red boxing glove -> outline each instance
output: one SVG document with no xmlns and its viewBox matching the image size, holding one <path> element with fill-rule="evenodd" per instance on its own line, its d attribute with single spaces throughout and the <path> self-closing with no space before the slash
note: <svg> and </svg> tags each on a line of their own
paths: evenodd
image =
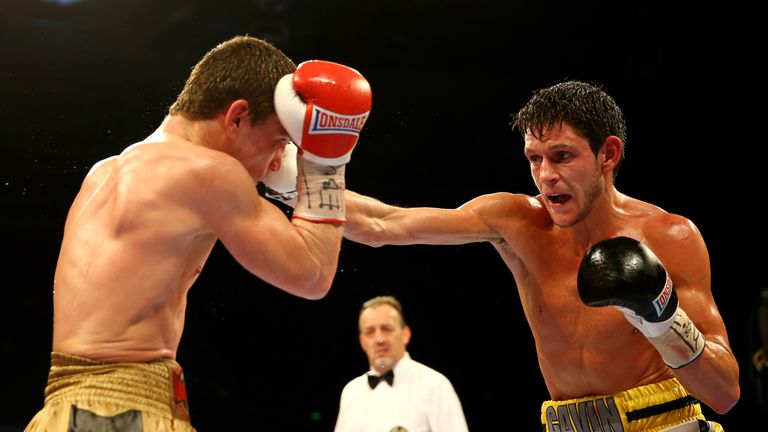
<svg viewBox="0 0 768 432">
<path fill-rule="evenodd" d="M 337 166 L 347 163 L 358 140 L 360 132 L 369 115 L 372 102 L 371 88 L 368 82 L 358 71 L 343 65 L 327 61 L 313 60 L 300 63 L 293 74 L 286 75 L 278 83 L 275 90 L 274 101 L 277 116 L 295 144 L 299 147 L 301 156 L 313 162 L 324 165 Z"/>
</svg>

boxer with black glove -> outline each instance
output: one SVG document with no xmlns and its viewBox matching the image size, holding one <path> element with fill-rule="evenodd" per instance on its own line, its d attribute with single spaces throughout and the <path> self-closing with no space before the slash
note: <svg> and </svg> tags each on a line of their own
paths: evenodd
<svg viewBox="0 0 768 432">
<path fill-rule="evenodd" d="M 658 257 L 646 246 L 637 240 L 626 237 L 617 237 L 598 242 L 589 249 L 581 261 L 577 278 L 579 296 L 585 305 L 596 307 L 612 306 L 622 311 L 627 320 L 643 334 L 661 355 L 666 364 L 673 369 L 683 367 L 696 359 L 704 350 L 707 341 L 680 306 L 672 281 Z"/>
</svg>

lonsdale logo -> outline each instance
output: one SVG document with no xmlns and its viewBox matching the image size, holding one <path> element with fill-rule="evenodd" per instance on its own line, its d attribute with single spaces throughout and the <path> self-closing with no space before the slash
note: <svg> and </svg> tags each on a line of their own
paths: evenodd
<svg viewBox="0 0 768 432">
<path fill-rule="evenodd" d="M 370 112 L 353 115 L 344 115 L 315 106 L 312 108 L 312 114 L 308 130 L 308 134 L 346 134 L 358 136 Z"/>
<path fill-rule="evenodd" d="M 653 302 L 654 307 L 657 313 L 657 316 L 661 316 L 666 307 L 668 303 L 672 293 L 672 289 L 673 285 L 671 280 L 667 274 L 664 288 L 659 295 Z"/>
</svg>

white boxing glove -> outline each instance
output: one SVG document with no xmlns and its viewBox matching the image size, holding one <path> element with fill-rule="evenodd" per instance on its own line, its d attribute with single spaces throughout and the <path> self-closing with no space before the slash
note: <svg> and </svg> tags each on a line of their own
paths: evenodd
<svg viewBox="0 0 768 432">
<path fill-rule="evenodd" d="M 265 196 L 271 199 L 282 202 L 293 208 L 296 204 L 298 192 L 297 191 L 297 148 L 294 144 L 290 143 L 286 145 L 283 155 L 280 169 L 276 171 L 271 171 L 261 180 L 265 187 Z"/>
</svg>

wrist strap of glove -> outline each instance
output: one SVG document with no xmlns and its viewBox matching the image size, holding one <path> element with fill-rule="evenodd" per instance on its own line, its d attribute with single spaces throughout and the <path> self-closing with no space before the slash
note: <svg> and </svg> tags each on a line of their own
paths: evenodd
<svg viewBox="0 0 768 432">
<path fill-rule="evenodd" d="M 345 165 L 333 166 L 323 165 L 312 162 L 302 157 L 298 157 L 298 180 L 297 185 L 298 195 L 293 213 L 293 217 L 319 223 L 346 223 L 344 201 L 345 179 Z"/>
<path fill-rule="evenodd" d="M 690 363 L 701 355 L 706 345 L 706 341 L 704 337 L 682 308 L 678 307 L 672 323 L 668 330 L 658 336 L 647 338 L 661 355 L 666 364 L 673 369 L 678 369 Z"/>
</svg>

